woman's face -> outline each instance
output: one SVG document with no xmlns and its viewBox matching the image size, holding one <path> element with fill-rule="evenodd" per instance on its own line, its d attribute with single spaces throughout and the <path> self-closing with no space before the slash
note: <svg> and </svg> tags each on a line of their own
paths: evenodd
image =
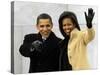
<svg viewBox="0 0 100 75">
<path fill-rule="evenodd" d="M 75 28 L 75 26 L 70 18 L 66 18 L 62 20 L 62 23 L 63 29 L 66 34 L 66 35 L 70 35 L 71 31 Z"/>
</svg>

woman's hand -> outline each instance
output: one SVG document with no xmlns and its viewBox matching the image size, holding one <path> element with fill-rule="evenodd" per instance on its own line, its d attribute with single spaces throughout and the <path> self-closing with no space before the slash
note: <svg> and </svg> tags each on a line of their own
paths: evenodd
<svg viewBox="0 0 100 75">
<path fill-rule="evenodd" d="M 88 24 L 86 24 L 88 28 L 92 28 L 92 21 L 95 13 L 94 13 L 92 8 L 88 8 L 88 13 L 87 15 L 85 11 L 84 14 L 85 12 L 86 23 Z"/>
</svg>

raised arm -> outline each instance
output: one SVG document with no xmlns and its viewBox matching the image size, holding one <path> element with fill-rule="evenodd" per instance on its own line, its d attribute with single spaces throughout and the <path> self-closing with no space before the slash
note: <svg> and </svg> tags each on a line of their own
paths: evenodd
<svg viewBox="0 0 100 75">
<path fill-rule="evenodd" d="M 86 24 L 88 28 L 92 28 L 92 21 L 95 13 L 94 12 L 92 8 L 88 8 L 88 14 L 85 12 L 84 11 L 85 15 L 86 23 L 88 24 Z"/>
<path fill-rule="evenodd" d="M 88 30 L 87 28 L 84 32 L 84 36 L 83 34 L 85 44 L 88 44 L 94 37 L 95 33 L 94 29 L 92 25 L 92 21 L 95 13 L 92 8 L 88 8 L 88 15 L 85 11 L 84 13 L 85 15 L 86 23 Z"/>
</svg>

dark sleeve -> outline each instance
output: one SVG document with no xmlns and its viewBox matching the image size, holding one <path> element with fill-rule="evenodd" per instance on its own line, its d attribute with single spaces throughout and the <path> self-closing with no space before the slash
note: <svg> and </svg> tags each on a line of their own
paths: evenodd
<svg viewBox="0 0 100 75">
<path fill-rule="evenodd" d="M 32 56 L 38 56 L 39 53 L 35 50 L 33 51 L 31 51 L 32 41 L 32 36 L 28 35 L 27 34 L 24 38 L 23 44 L 21 45 L 19 51 L 21 54 L 22 55 L 26 57 L 32 57 L 30 56 L 34 57 Z"/>
<path fill-rule="evenodd" d="M 61 64 L 61 69 L 62 71 L 67 70 L 72 70 L 72 67 L 69 63 L 69 61 L 67 57 L 68 57 L 66 54 L 65 50 L 63 53 L 62 51 L 62 55 Z"/>
<path fill-rule="evenodd" d="M 62 71 L 68 70 L 72 70 L 72 66 L 69 64 L 68 55 L 65 53 L 67 53 L 66 50 L 66 45 L 64 45 L 63 41 L 60 41 L 59 45 L 60 49 L 59 62 L 59 70 Z"/>
</svg>

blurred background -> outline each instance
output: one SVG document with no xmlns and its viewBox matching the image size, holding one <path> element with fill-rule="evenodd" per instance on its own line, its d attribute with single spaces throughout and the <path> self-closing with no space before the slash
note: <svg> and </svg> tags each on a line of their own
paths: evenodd
<svg viewBox="0 0 100 75">
<path fill-rule="evenodd" d="M 63 39 L 63 37 L 59 31 L 58 22 L 59 17 L 62 12 L 65 11 L 71 11 L 75 13 L 78 19 L 78 21 L 82 30 L 85 29 L 86 29 L 86 24 L 84 12 L 89 10 L 87 9 L 89 8 L 93 8 L 94 12 L 95 10 L 95 15 L 93 21 L 93 26 L 95 30 L 96 34 L 94 39 L 90 44 L 89 42 L 87 51 L 88 55 L 88 59 L 91 66 L 91 69 L 96 69 L 98 65 L 97 60 L 98 48 L 97 50 L 98 46 L 98 37 L 97 39 L 98 35 L 97 36 L 98 32 L 98 22 L 97 18 L 98 14 L 97 12 L 97 8 L 96 6 L 80 5 L 64 4 L 47 3 L 43 3 L 29 2 L 19 1 L 15 1 L 14 4 L 14 73 L 28 73 L 29 69 L 30 61 L 30 59 L 22 56 L 19 52 L 19 49 L 22 43 L 23 43 L 24 37 L 27 34 L 33 33 L 37 33 L 38 32 L 36 28 L 36 19 L 38 15 L 42 13 L 46 13 L 50 15 L 52 17 L 53 23 L 53 27 L 52 32 L 53 30 L 55 34 L 59 37 Z"/>
</svg>

